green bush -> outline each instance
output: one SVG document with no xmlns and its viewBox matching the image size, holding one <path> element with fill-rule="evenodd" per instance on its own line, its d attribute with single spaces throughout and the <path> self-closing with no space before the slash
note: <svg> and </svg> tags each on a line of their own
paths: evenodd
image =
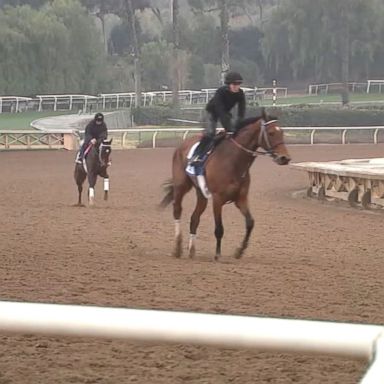
<svg viewBox="0 0 384 384">
<path fill-rule="evenodd" d="M 293 107 L 267 107 L 266 110 L 268 114 L 278 118 L 282 126 L 367 126 L 384 125 L 384 108 L 380 107 L 360 107 L 345 109 L 340 108 L 322 107 L 303 105 L 298 105 Z M 169 118 L 183 119 L 197 121 L 202 121 L 203 109 L 183 110 L 174 109 L 169 106 L 138 107 L 132 111 L 136 125 L 183 125 L 182 123 L 169 121 Z M 260 107 L 249 107 L 247 110 L 247 117 L 256 116 L 260 115 L 261 111 Z"/>
<path fill-rule="evenodd" d="M 275 116 L 280 120 L 282 126 L 367 126 L 384 125 L 384 109 L 380 108 L 364 107 L 350 109 L 317 107 L 304 105 L 285 108 L 266 108 L 268 114 Z M 256 116 L 260 114 L 260 108 L 249 108 L 247 114 L 250 116 Z"/>
</svg>

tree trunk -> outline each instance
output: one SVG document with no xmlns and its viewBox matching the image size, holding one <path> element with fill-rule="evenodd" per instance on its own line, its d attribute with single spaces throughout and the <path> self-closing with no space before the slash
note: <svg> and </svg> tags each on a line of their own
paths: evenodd
<svg viewBox="0 0 384 384">
<path fill-rule="evenodd" d="M 135 21 L 135 14 L 133 5 L 131 0 L 125 0 L 126 9 L 128 25 L 130 26 L 132 34 L 133 47 L 134 67 L 135 95 L 136 93 L 135 102 L 135 107 L 140 107 L 141 103 L 141 97 L 142 93 L 141 84 L 141 60 L 139 43 L 138 41 Z"/>
<path fill-rule="evenodd" d="M 229 70 L 230 67 L 229 62 L 229 37 L 228 39 L 229 22 L 228 0 L 219 0 L 220 17 L 221 37 L 221 80 L 223 85 L 225 75 Z"/>
<path fill-rule="evenodd" d="M 105 15 L 104 13 L 100 13 L 97 15 L 100 20 L 102 28 L 103 40 L 105 53 L 108 54 L 108 42 L 106 34 L 105 25 Z"/>
<path fill-rule="evenodd" d="M 180 84 L 179 63 L 179 4 L 178 0 L 171 0 L 172 4 L 172 27 L 173 49 L 172 77 L 172 103 L 174 107 L 178 107 L 179 103 L 179 88 Z"/>
<path fill-rule="evenodd" d="M 259 11 L 259 15 L 260 21 L 263 21 L 263 0 L 258 0 L 257 3 L 258 3 Z"/>
<path fill-rule="evenodd" d="M 350 43 L 350 32 L 349 30 L 347 10 L 345 8 L 341 15 L 341 34 L 340 38 L 341 44 L 340 50 L 341 54 L 341 75 L 343 84 L 342 97 L 342 104 L 346 106 L 349 102 L 349 92 L 348 83 L 349 79 L 350 59 L 349 47 Z"/>
</svg>

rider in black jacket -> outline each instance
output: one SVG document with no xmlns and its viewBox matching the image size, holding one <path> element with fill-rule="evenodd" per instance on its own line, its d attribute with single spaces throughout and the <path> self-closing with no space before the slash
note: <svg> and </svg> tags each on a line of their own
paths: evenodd
<svg viewBox="0 0 384 384">
<path fill-rule="evenodd" d="M 91 142 L 95 145 L 98 141 L 106 140 L 108 136 L 107 127 L 104 121 L 104 115 L 101 113 L 97 113 L 94 118 L 88 124 L 85 129 L 85 135 L 83 144 L 80 149 L 78 157 L 76 160 L 76 162 L 81 164 L 84 156 L 84 152 L 88 146 Z"/>
<path fill-rule="evenodd" d="M 216 133 L 218 119 L 227 133 L 233 134 L 236 124 L 232 125 L 232 116 L 230 112 L 237 104 L 238 106 L 238 122 L 244 118 L 246 105 L 244 92 L 240 87 L 243 80 L 242 76 L 236 72 L 229 72 L 225 78 L 225 85 L 217 89 L 214 97 L 207 103 L 206 110 L 208 114 L 208 122 L 204 134 L 198 147 L 196 148 L 194 158 L 192 159 L 192 163 L 201 161 L 206 151 L 210 149 L 213 143 L 213 139 Z"/>
</svg>

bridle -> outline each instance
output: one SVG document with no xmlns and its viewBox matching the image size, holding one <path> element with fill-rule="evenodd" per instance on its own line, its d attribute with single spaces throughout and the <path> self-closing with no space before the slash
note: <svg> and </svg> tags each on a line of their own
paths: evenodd
<svg viewBox="0 0 384 384">
<path fill-rule="evenodd" d="M 99 161 L 102 166 L 106 166 L 107 165 L 105 161 L 102 158 L 102 156 L 103 148 L 107 148 L 111 149 L 111 144 L 107 144 L 103 142 L 102 141 L 99 147 Z"/>
<path fill-rule="evenodd" d="M 252 150 L 245 147 L 239 143 L 233 138 L 230 139 L 236 146 L 248 154 L 254 157 L 257 157 L 257 155 L 268 155 L 274 158 L 278 156 L 274 153 L 274 149 L 283 143 L 282 141 L 272 146 L 269 139 L 267 131 L 267 126 L 272 123 L 274 123 L 278 120 L 271 120 L 266 123 L 263 119 L 261 122 L 261 128 L 259 134 L 258 140 L 256 144 L 256 148 L 261 146 L 263 139 L 266 145 L 266 150 L 264 151 L 256 150 Z"/>
</svg>

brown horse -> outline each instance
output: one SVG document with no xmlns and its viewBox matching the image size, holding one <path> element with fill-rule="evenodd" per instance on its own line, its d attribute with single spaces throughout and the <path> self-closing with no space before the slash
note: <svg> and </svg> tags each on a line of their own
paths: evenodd
<svg viewBox="0 0 384 384">
<path fill-rule="evenodd" d="M 222 221 L 222 206 L 233 201 L 245 218 L 246 228 L 245 236 L 240 247 L 235 254 L 235 258 L 240 258 L 247 246 L 255 222 L 248 207 L 248 195 L 250 183 L 249 169 L 258 154 L 269 154 L 278 165 L 288 165 L 290 158 L 283 137 L 283 131 L 277 126 L 277 120 L 270 118 L 263 110 L 262 117 L 247 119 L 238 128 L 236 135 L 232 137 L 227 137 L 221 140 L 207 160 L 205 168 L 206 182 L 212 197 L 215 226 L 216 248 L 215 261 L 221 254 L 221 242 L 224 232 Z M 195 244 L 195 239 L 200 217 L 206 208 L 208 201 L 186 172 L 187 161 L 187 155 L 193 144 L 198 141 L 200 137 L 194 137 L 183 142 L 174 152 L 172 169 L 173 177 L 165 186 L 166 195 L 159 206 L 165 207 L 173 201 L 173 214 L 175 222 L 175 246 L 174 255 L 179 258 L 182 253 L 182 239 L 180 227 L 180 221 L 182 210 L 182 200 L 185 194 L 195 185 L 197 196 L 197 201 L 195 209 L 191 217 L 190 226 L 189 257 L 193 257 L 196 251 Z M 260 146 L 266 152 L 257 150 Z"/>
</svg>

